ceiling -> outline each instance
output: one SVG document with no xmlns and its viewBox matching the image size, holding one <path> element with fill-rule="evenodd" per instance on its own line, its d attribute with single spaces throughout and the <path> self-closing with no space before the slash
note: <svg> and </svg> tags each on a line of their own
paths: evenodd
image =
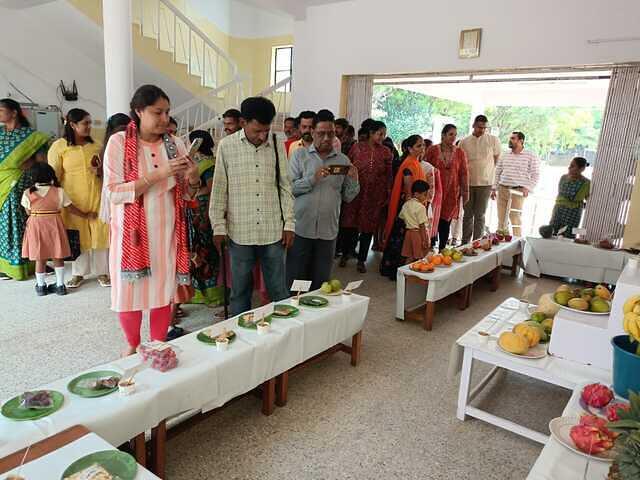
<svg viewBox="0 0 640 480">
<path fill-rule="evenodd" d="M 242 2 L 269 10 L 276 10 L 290 15 L 299 20 L 303 20 L 306 15 L 306 9 L 309 7 L 342 2 L 348 0 L 241 0 Z"/>
</svg>

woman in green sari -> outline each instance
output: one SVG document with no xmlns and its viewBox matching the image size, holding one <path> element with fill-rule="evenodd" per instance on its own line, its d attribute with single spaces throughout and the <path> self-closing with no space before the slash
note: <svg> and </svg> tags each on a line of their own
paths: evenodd
<svg viewBox="0 0 640 480">
<path fill-rule="evenodd" d="M 0 132 L 0 277 L 21 280 L 27 279 L 33 270 L 33 263 L 21 257 L 22 242 L 27 218 L 27 214 L 20 204 L 22 193 L 32 184 L 29 169 L 35 161 L 46 162 L 43 148 L 47 146 L 48 138 L 44 133 L 33 131 L 18 102 L 8 99 L 0 99 Z"/>
<path fill-rule="evenodd" d="M 559 181 L 558 194 L 550 223 L 553 228 L 554 235 L 563 227 L 567 227 L 563 235 L 568 238 L 574 238 L 573 229 L 579 227 L 585 204 L 590 192 L 590 180 L 582 175 L 588 164 L 585 158 L 579 157 L 575 157 L 571 162 L 568 168 L 568 174 L 563 175 Z"/>
</svg>

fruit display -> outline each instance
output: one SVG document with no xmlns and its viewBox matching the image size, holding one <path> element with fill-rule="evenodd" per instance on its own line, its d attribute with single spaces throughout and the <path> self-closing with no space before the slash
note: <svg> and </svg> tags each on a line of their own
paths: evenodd
<svg viewBox="0 0 640 480">
<path fill-rule="evenodd" d="M 473 247 L 465 247 L 467 248 L 462 248 L 461 251 L 464 256 L 476 256 L 478 255 L 476 251 Z"/>
<path fill-rule="evenodd" d="M 555 311 L 547 312 L 537 309 L 531 315 L 529 320 L 523 323 L 539 330 L 540 334 L 540 343 L 546 343 L 550 340 L 553 324 L 553 316 L 555 315 Z"/>
<path fill-rule="evenodd" d="M 328 294 L 340 292 L 342 289 L 342 285 L 340 281 L 336 279 L 331 280 L 322 284 L 320 289 L 323 293 Z"/>
<path fill-rule="evenodd" d="M 141 344 L 139 348 L 139 352 L 143 360 L 144 361 L 151 361 L 151 367 L 162 372 L 165 372 L 176 367 L 178 365 L 178 361 L 176 353 L 170 345 L 163 342 L 155 341 Z"/>
<path fill-rule="evenodd" d="M 617 434 L 613 432 L 606 427 L 606 420 L 597 417 L 593 415 L 583 415 L 580 419 L 579 424 L 574 426 L 570 429 L 570 436 L 576 447 L 581 451 L 588 454 L 593 455 L 607 451 L 613 447 L 615 438 Z"/>
<path fill-rule="evenodd" d="M 499 346 L 504 350 L 510 353 L 518 355 L 522 355 L 528 352 L 529 348 L 529 340 L 522 335 L 513 332 L 505 331 L 499 336 L 498 341 Z"/>
<path fill-rule="evenodd" d="M 611 297 L 611 292 L 603 285 L 598 285 L 594 288 L 577 288 L 573 289 L 567 284 L 558 287 L 553 295 L 553 301 L 557 304 L 574 310 L 588 312 L 604 314 L 609 312 L 611 307 L 609 301 Z"/>
<path fill-rule="evenodd" d="M 622 412 L 628 412 L 631 410 L 631 406 L 632 405 L 618 402 L 614 402 L 606 407 L 605 412 L 607 419 L 611 422 L 620 420 L 620 416 Z"/>
<path fill-rule="evenodd" d="M 540 343 L 541 337 L 541 328 L 535 327 L 530 324 L 523 323 L 516 324 L 513 328 L 513 333 L 523 336 L 527 340 L 528 344 L 528 348 L 534 347 Z"/>
<path fill-rule="evenodd" d="M 610 250 L 614 248 L 614 246 L 612 242 L 608 239 L 603 239 L 598 243 L 598 247 L 602 249 L 605 249 Z"/>
<path fill-rule="evenodd" d="M 426 260 L 419 260 L 421 261 L 412 262 L 414 263 L 410 264 L 409 268 L 414 271 L 424 273 L 433 272 L 434 270 L 434 264 Z"/>
<path fill-rule="evenodd" d="M 539 298 L 538 305 L 534 313 L 539 313 L 544 314 L 546 318 L 554 318 L 560 309 L 558 305 L 553 299 L 553 294 L 548 293 L 543 295 Z"/>
<path fill-rule="evenodd" d="M 623 326 L 624 330 L 634 341 L 638 343 L 636 354 L 640 356 L 640 295 L 633 295 L 626 300 L 623 306 L 623 311 L 624 315 L 623 320 Z"/>
<path fill-rule="evenodd" d="M 620 434 L 616 439 L 615 451 L 616 455 L 612 470 L 615 470 L 618 479 L 623 480 L 630 480 L 640 478 L 640 394 L 636 392 L 631 391 L 629 396 L 630 406 L 628 409 L 618 409 L 619 419 L 608 424 L 608 428 Z"/>
<path fill-rule="evenodd" d="M 602 408 L 608 405 L 614 399 L 614 392 L 608 387 L 598 383 L 590 384 L 584 387 L 581 394 L 581 399 L 586 405 L 598 408 Z"/>
</svg>

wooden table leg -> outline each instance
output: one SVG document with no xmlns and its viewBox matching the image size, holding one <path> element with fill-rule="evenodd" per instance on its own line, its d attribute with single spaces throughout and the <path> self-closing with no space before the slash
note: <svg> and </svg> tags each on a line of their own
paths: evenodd
<svg viewBox="0 0 640 480">
<path fill-rule="evenodd" d="M 286 371 L 276 377 L 276 385 L 275 404 L 280 407 L 284 407 L 287 403 L 288 399 L 288 389 L 289 373 L 290 372 Z"/>
<path fill-rule="evenodd" d="M 358 365 L 360 358 L 362 343 L 362 331 L 357 332 L 352 338 L 351 353 L 351 365 L 355 367 Z"/>
<path fill-rule="evenodd" d="M 459 310 L 464 310 L 468 308 L 470 303 L 470 286 L 468 285 L 464 287 L 458 292 L 458 299 L 459 301 L 458 306 Z"/>
<path fill-rule="evenodd" d="M 265 416 L 269 416 L 274 412 L 275 408 L 275 402 L 276 382 L 275 378 L 271 378 L 262 384 L 262 412 Z"/>
<path fill-rule="evenodd" d="M 146 445 L 145 434 L 146 433 L 142 432 L 132 439 L 133 449 L 137 463 L 143 467 L 146 467 Z"/>
<path fill-rule="evenodd" d="M 494 292 L 498 290 L 500 284 L 501 270 L 501 266 L 499 266 L 491 272 L 491 282 L 490 291 Z"/>
<path fill-rule="evenodd" d="M 512 277 L 516 277 L 518 272 L 518 268 L 521 260 L 521 253 L 514 255 L 513 260 L 512 258 L 511 275 Z"/>
<path fill-rule="evenodd" d="M 152 470 L 154 474 L 161 478 L 165 478 L 166 460 L 166 439 L 167 435 L 166 420 L 162 420 L 157 426 L 153 428 L 151 433 L 152 451 Z"/>
<path fill-rule="evenodd" d="M 424 322 L 424 329 L 428 331 L 432 330 L 433 321 L 435 313 L 435 302 L 430 301 L 426 301 L 425 307 Z"/>
<path fill-rule="evenodd" d="M 472 283 L 467 286 L 467 308 L 470 306 L 471 302 L 472 295 L 473 291 L 473 283 Z"/>
</svg>

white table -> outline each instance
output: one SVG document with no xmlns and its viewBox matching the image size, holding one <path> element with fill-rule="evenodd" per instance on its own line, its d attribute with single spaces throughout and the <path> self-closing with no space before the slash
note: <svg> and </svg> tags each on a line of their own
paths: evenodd
<svg viewBox="0 0 640 480">
<path fill-rule="evenodd" d="M 54 451 L 3 474 L 0 477 L 3 479 L 10 474 L 18 474 L 27 479 L 61 479 L 64 472 L 72 463 L 86 455 L 99 451 L 110 450 L 116 450 L 113 446 L 94 433 L 90 433 Z M 138 468 L 135 480 L 158 480 L 159 478 L 138 464 Z"/>
<path fill-rule="evenodd" d="M 554 438 L 550 437 L 529 474 L 526 480 L 602 480 L 606 478 L 611 463 L 592 460 L 571 451 L 558 442 Z M 583 384 L 575 388 L 571 398 L 561 416 L 573 416 L 578 417 L 585 413 L 579 405 L 579 400 Z M 583 477 L 586 470 L 587 474 Z"/>
<path fill-rule="evenodd" d="M 114 445 L 119 445 L 157 426 L 166 419 L 190 410 L 209 410 L 222 405 L 232 398 L 247 392 L 298 364 L 331 347 L 350 338 L 362 330 L 368 308 L 369 298 L 354 294 L 348 296 L 330 297 L 330 306 L 320 309 L 301 307 L 301 314 L 293 319 L 273 319 L 271 334 L 260 336 L 254 331 L 237 327 L 237 317 L 215 325 L 221 331 L 224 326 L 235 331 L 238 337 L 225 352 L 218 352 L 214 346 L 203 344 L 196 339 L 197 331 L 169 343 L 180 348 L 178 368 L 163 373 L 149 368 L 136 375 L 137 391 L 129 397 L 122 397 L 116 393 L 101 398 L 87 399 L 70 394 L 65 386 L 75 375 L 40 387 L 57 390 L 65 395 L 65 402 L 60 410 L 45 418 L 29 422 L 16 422 L 0 416 L 0 457 L 4 456 L 77 424 L 82 424 Z M 122 371 L 140 362 L 138 354 L 87 370 L 109 370 Z"/>
<path fill-rule="evenodd" d="M 496 283 L 499 278 L 500 269 L 504 265 L 511 266 L 514 261 L 518 262 L 517 256 L 521 254 L 523 241 L 516 237 L 512 241 L 495 245 L 488 253 L 479 249 L 477 257 L 464 257 L 464 262 L 460 263 L 455 262 L 449 267 L 436 267 L 435 271 L 430 273 L 422 273 L 411 270 L 407 264 L 397 270 L 396 301 L 396 319 L 404 319 L 408 311 L 414 310 L 425 304 L 424 325 L 426 330 L 431 330 L 436 302 L 457 292 L 462 293 L 461 309 L 467 308 L 470 300 L 469 286 L 482 277 L 492 272 L 496 272 Z M 511 271 L 515 272 L 517 262 Z"/>
<path fill-rule="evenodd" d="M 539 277 L 543 274 L 552 276 L 573 278 L 596 283 L 615 284 L 631 254 L 624 251 L 609 250 L 597 248 L 591 245 L 576 244 L 572 240 L 558 239 L 546 239 L 527 236 L 523 256 L 524 267 L 527 274 Z"/>
<path fill-rule="evenodd" d="M 580 364 L 548 355 L 544 358 L 535 360 L 522 358 L 502 352 L 498 347 L 495 339 L 502 331 L 511 330 L 514 325 L 528 319 L 529 315 L 520 309 L 520 301 L 514 298 L 509 298 L 490 314 L 460 337 L 452 349 L 448 375 L 453 376 L 461 368 L 461 374 L 458 400 L 457 417 L 464 421 L 467 415 L 474 417 L 541 443 L 546 443 L 548 436 L 470 405 L 471 401 L 500 368 L 515 372 L 572 390 L 578 385 L 593 381 L 608 384 L 612 381 L 611 372 L 594 367 Z M 474 361 L 480 361 L 493 366 L 489 374 L 470 391 L 471 375 Z M 482 344 L 477 331 L 488 331 L 492 336 L 488 343 Z"/>
</svg>

